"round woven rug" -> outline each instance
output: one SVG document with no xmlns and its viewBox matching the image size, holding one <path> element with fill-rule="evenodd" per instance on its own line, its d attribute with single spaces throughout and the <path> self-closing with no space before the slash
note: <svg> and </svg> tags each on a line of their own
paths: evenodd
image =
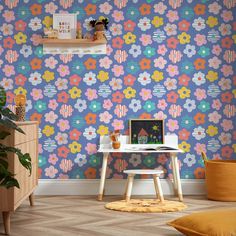
<svg viewBox="0 0 236 236">
<path fill-rule="evenodd" d="M 184 204 L 184 203 L 176 201 L 171 201 L 165 200 L 162 204 L 159 200 L 155 199 L 131 199 L 131 200 L 127 202 L 124 200 L 116 201 L 105 204 L 105 208 L 112 210 L 120 211 L 125 212 L 131 212 L 150 213 L 171 212 L 180 211 L 188 207 Z"/>
</svg>

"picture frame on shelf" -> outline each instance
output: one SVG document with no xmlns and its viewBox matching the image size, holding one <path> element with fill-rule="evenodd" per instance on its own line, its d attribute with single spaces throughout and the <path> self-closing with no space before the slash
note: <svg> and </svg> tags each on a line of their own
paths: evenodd
<svg viewBox="0 0 236 236">
<path fill-rule="evenodd" d="M 70 13 L 66 13 L 60 14 L 62 13 L 55 13 L 57 14 L 53 14 L 53 29 L 56 29 L 58 32 L 58 39 L 76 39 L 77 29 L 77 14 Z"/>
<path fill-rule="evenodd" d="M 129 130 L 130 144 L 164 144 L 164 120 L 156 119 L 130 119 L 129 122 Z"/>
</svg>

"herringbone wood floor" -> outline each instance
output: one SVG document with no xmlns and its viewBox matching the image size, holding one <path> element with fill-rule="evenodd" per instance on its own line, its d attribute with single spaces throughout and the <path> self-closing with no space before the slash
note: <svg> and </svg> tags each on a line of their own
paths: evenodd
<svg viewBox="0 0 236 236">
<path fill-rule="evenodd" d="M 236 207 L 236 203 L 232 203 L 209 201 L 202 197 L 185 197 L 184 202 L 188 205 L 187 209 L 181 212 L 169 213 L 151 213 L 147 214 L 141 213 L 126 213 L 108 210 L 104 208 L 106 202 L 114 201 L 121 198 L 117 196 L 107 196 L 103 202 L 98 202 L 94 196 L 43 196 L 35 198 L 35 207 L 30 207 L 28 202 L 26 201 L 19 207 L 15 213 L 11 215 L 11 236 L 151 236 L 164 235 L 173 236 L 180 235 L 177 231 L 166 225 L 166 222 L 170 221 L 175 218 L 197 211 L 219 208 Z M 3 232 L 3 227 L 1 219 L 0 222 L 0 236 Z M 176 200 L 178 199 L 168 198 L 170 200 Z"/>
</svg>

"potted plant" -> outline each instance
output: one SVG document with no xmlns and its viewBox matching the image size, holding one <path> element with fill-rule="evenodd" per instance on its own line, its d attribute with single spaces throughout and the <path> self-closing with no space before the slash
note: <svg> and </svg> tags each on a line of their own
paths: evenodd
<svg viewBox="0 0 236 236">
<path fill-rule="evenodd" d="M 13 153 L 17 155 L 20 162 L 25 168 L 29 170 L 29 171 L 31 175 L 31 158 L 29 154 L 30 153 L 23 154 L 20 149 L 13 147 L 7 146 L 3 144 L 3 140 L 7 138 L 10 134 L 11 133 L 7 130 L 13 129 L 18 131 L 19 132 L 24 134 L 24 131 L 20 128 L 17 125 L 14 121 L 16 121 L 17 117 L 16 116 L 10 109 L 6 107 L 6 92 L 3 87 L 0 86 L 0 126 L 1 130 L 6 130 L 4 131 L 0 131 L 0 187 L 10 188 L 16 186 L 14 187 L 20 188 L 18 181 L 14 178 L 14 174 L 9 171 L 8 168 L 9 167 L 8 160 L 8 153 Z"/>
</svg>

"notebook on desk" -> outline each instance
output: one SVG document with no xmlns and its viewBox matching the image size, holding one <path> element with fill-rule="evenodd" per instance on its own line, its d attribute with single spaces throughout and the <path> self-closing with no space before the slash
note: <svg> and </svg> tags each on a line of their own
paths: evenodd
<svg viewBox="0 0 236 236">
<path fill-rule="evenodd" d="M 159 146 L 153 145 L 138 145 L 129 144 L 125 145 L 124 149 L 128 150 L 139 151 L 162 151 L 166 150 L 164 151 L 178 150 L 178 148 L 171 147 L 164 145 L 157 145 Z"/>
</svg>

